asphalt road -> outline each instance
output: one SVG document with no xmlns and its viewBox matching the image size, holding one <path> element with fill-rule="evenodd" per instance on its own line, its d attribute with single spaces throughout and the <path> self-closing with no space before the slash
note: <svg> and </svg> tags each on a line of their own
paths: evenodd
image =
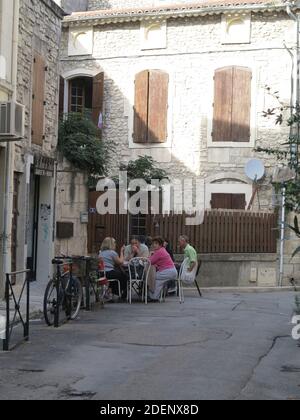
<svg viewBox="0 0 300 420">
<path fill-rule="evenodd" d="M 131 306 L 124 304 L 110 304 L 91 313 L 83 312 L 79 320 L 65 325 L 57 330 L 45 326 L 43 322 L 35 321 L 31 324 L 31 341 L 10 353 L 0 353 L 0 399 L 54 400 L 59 399 L 134 400 L 182 400 L 243 399 L 250 400 L 263 399 L 300 400 L 300 348 L 291 336 L 292 327 L 291 322 L 295 293 L 277 293 L 239 293 L 235 294 L 221 293 L 207 293 L 202 300 L 195 296 L 187 297 L 185 305 L 180 305 L 175 298 L 169 298 L 166 303 L 145 305 L 137 303 Z"/>
</svg>

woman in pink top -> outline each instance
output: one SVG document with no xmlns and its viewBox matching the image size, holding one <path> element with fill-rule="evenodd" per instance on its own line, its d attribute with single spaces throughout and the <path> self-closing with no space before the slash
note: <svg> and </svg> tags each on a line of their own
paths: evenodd
<svg viewBox="0 0 300 420">
<path fill-rule="evenodd" d="M 164 246 L 164 240 L 161 238 L 153 238 L 153 246 L 154 252 L 150 259 L 152 265 L 155 266 L 157 271 L 156 276 L 156 287 L 154 292 L 150 291 L 149 296 L 151 300 L 158 301 L 160 297 L 160 294 L 165 284 L 166 284 L 170 281 L 173 281 L 177 279 L 177 271 L 173 262 L 169 254 Z"/>
</svg>

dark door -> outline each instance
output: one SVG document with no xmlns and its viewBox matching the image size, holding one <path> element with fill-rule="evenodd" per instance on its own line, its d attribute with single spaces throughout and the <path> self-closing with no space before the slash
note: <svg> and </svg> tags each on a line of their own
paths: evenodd
<svg viewBox="0 0 300 420">
<path fill-rule="evenodd" d="M 37 261 L 38 245 L 38 231 L 39 209 L 40 183 L 40 176 L 34 176 L 32 172 L 31 190 L 30 197 L 31 202 L 30 205 L 30 211 L 32 212 L 30 216 L 31 220 L 30 225 L 30 231 L 29 235 L 31 235 L 30 246 L 27 261 L 27 269 L 30 269 L 32 273 L 32 280 L 36 280 Z"/>
</svg>

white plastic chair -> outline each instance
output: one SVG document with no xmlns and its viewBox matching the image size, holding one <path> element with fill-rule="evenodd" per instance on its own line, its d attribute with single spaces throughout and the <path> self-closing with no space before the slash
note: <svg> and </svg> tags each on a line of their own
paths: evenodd
<svg viewBox="0 0 300 420">
<path fill-rule="evenodd" d="M 147 305 L 148 301 L 148 279 L 151 266 L 150 260 L 146 258 L 133 258 L 129 263 L 128 267 L 129 271 L 128 300 L 131 305 L 132 303 L 132 296 L 134 291 L 140 297 L 140 291 L 142 287 L 142 299 Z"/>
<path fill-rule="evenodd" d="M 180 303 L 181 304 L 185 302 L 184 292 L 183 287 L 184 282 L 183 277 L 184 273 L 186 273 L 188 269 L 189 264 L 189 260 L 190 259 L 186 258 L 181 266 L 178 278 L 178 292 Z M 198 271 L 198 267 L 199 265 L 197 261 L 197 266 L 194 270 L 195 274 L 194 282 L 196 282 L 197 275 Z"/>
</svg>

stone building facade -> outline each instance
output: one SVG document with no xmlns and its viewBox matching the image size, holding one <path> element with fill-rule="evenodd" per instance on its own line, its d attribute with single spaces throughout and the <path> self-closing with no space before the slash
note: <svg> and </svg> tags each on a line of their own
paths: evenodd
<svg viewBox="0 0 300 420">
<path fill-rule="evenodd" d="M 52 272 L 51 261 L 54 255 L 55 203 L 56 179 L 56 155 L 58 124 L 59 66 L 59 52 L 61 37 L 61 23 L 63 15 L 62 9 L 52 0 L 20 0 L 19 5 L 18 38 L 16 92 L 16 101 L 25 107 L 24 132 L 24 138 L 14 143 L 11 147 L 12 164 L 10 178 L 10 189 L 9 194 L 10 208 L 8 245 L 6 252 L 8 260 L 7 271 L 22 270 L 27 267 L 33 270 L 35 278 L 42 282 L 46 283 Z"/>
<path fill-rule="evenodd" d="M 289 104 L 292 90 L 291 81 L 293 62 L 288 49 L 295 51 L 297 32 L 295 23 L 288 15 L 284 4 L 257 0 L 244 3 L 211 1 L 204 3 L 191 2 L 187 8 L 185 1 L 155 1 L 143 2 L 143 9 L 137 1 L 90 1 L 88 6 L 89 12 L 75 13 L 65 18 L 63 28 L 61 67 L 65 85 L 64 111 L 68 112 L 70 104 L 69 93 L 70 83 L 77 78 L 92 78 L 104 72 L 103 129 L 103 141 L 116 143 L 116 158 L 111 168 L 111 174 L 115 174 L 120 163 L 125 163 L 142 155 L 152 156 L 171 177 L 183 179 L 198 177 L 202 183 L 200 204 L 209 210 L 216 195 L 242 195 L 247 208 L 251 199 L 253 188 L 252 182 L 245 174 L 245 165 L 252 158 L 263 159 L 266 167 L 266 175 L 260 184 L 259 195 L 252 208 L 267 211 L 273 210 L 274 192 L 270 182 L 275 163 L 274 158 L 256 153 L 254 148 L 280 145 L 289 133 L 287 126 L 276 126 L 273 121 L 263 117 L 263 111 L 277 106 L 276 100 L 266 91 L 266 85 L 279 92 L 280 98 Z M 166 132 L 168 136 L 161 142 L 134 142 L 137 76 L 146 71 L 158 71 L 168 75 Z M 248 111 L 249 133 L 247 139 L 228 141 L 215 141 L 218 92 L 216 82 L 220 70 L 230 71 L 246 71 L 250 77 L 245 91 L 239 86 L 236 94 L 243 103 L 243 93 L 251 99 Z M 270 283 L 277 283 L 274 274 Z M 270 263 L 274 270 L 276 262 Z M 294 265 L 289 269 L 295 273 Z"/>
</svg>

